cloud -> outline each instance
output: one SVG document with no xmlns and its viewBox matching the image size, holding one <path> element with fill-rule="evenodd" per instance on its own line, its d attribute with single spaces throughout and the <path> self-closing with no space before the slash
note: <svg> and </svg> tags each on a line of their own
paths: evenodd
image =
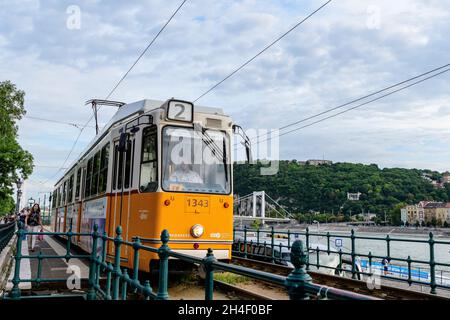
<svg viewBox="0 0 450 320">
<path fill-rule="evenodd" d="M 427 0 L 371 1 L 344 0 L 333 2 L 212 92 L 198 102 L 202 105 L 220 106 L 240 124 L 247 128 L 275 128 L 335 106 L 449 62 L 450 45 L 448 41 L 450 10 L 444 2 Z M 0 0 L 0 79 L 10 79 L 26 92 L 26 106 L 28 115 L 78 123 L 85 123 L 93 112 L 83 103 L 90 98 L 104 98 L 166 21 L 181 1 L 144 0 L 131 2 L 111 1 L 104 2 L 81 0 L 74 3 L 54 0 L 44 1 L 8 1 Z M 323 3 L 319 1 L 264 0 L 218 1 L 201 0 L 187 2 L 163 33 L 111 98 L 127 102 L 148 98 L 164 100 L 172 96 L 193 100 Z M 281 157 L 301 159 L 326 157 L 336 161 L 377 163 L 381 166 L 425 167 L 447 171 L 450 98 L 448 92 L 448 74 L 373 104 L 281 138 L 280 143 Z M 38 165 L 61 166 L 79 131 L 73 127 L 25 119 L 19 123 L 20 143 L 32 152 Z M 81 11 L 81 29 L 67 30 L 67 6 L 77 4 Z M 41 188 L 38 183 L 54 175 L 56 169 L 37 167 L 32 177 L 36 184 L 30 184 L 30 194 Z M 84 132 L 70 159 L 69 164 L 92 139 L 94 132 L 91 127 Z M 114 113 L 113 109 L 103 108 L 100 115 L 100 122 L 105 124 Z"/>
</svg>

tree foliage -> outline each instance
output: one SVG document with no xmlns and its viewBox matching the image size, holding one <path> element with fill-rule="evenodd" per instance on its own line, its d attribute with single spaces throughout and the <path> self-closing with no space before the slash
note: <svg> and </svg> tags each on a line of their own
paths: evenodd
<svg viewBox="0 0 450 320">
<path fill-rule="evenodd" d="M 4 81 L 0 83 L 0 177 L 0 215 L 10 212 L 14 208 L 13 187 L 17 180 L 20 178 L 26 179 L 32 172 L 33 168 L 33 157 L 29 152 L 22 149 L 17 140 L 18 134 L 17 135 L 18 128 L 16 122 L 25 114 L 24 101 L 25 92 L 17 89 L 16 86 L 9 81 Z"/>
<path fill-rule="evenodd" d="M 395 224 L 400 223 L 400 207 L 406 204 L 412 204 L 424 200 L 429 200 L 450 202 L 450 184 L 446 184 L 444 189 L 435 189 L 430 182 L 423 178 L 423 173 L 428 173 L 437 179 L 441 178 L 441 173 L 428 170 L 393 168 L 380 169 L 376 164 L 369 165 L 346 163 L 338 163 L 318 166 L 302 165 L 294 161 L 279 161 L 279 172 L 275 175 L 260 175 L 261 164 L 238 164 L 234 166 L 234 192 L 242 196 L 257 190 L 264 190 L 273 198 L 293 213 L 323 212 L 348 215 L 364 212 L 376 213 L 383 220 L 386 211 L 386 218 Z M 347 192 L 352 193 L 361 192 L 360 201 L 347 200 Z"/>
</svg>

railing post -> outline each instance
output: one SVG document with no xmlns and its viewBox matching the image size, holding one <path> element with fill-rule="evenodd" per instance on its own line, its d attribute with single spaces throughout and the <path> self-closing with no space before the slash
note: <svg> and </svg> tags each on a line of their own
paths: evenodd
<svg viewBox="0 0 450 320">
<path fill-rule="evenodd" d="M 38 288 L 41 282 L 42 268 L 42 262 L 43 258 L 42 255 L 42 251 L 40 251 L 38 255 L 38 265 L 36 279 L 36 285 Z"/>
<path fill-rule="evenodd" d="M 22 257 L 21 250 L 22 252 L 22 246 L 23 236 L 27 232 L 23 229 L 24 225 L 20 222 L 19 221 L 18 226 L 17 239 L 15 259 L 15 265 L 14 276 L 12 281 L 13 285 L 13 287 L 11 291 L 10 296 L 12 299 L 20 299 L 21 293 L 21 291 L 19 287 L 20 279 L 20 264 Z"/>
<path fill-rule="evenodd" d="M 306 293 L 305 286 L 306 285 L 312 282 L 312 278 L 307 274 L 305 266 L 308 260 L 308 251 L 305 250 L 302 240 L 297 240 L 293 243 L 290 255 L 292 264 L 294 265 L 294 269 L 285 280 L 285 285 L 287 289 L 289 296 L 291 300 L 305 300 L 309 299 L 309 295 Z"/>
<path fill-rule="evenodd" d="M 99 236 L 100 237 L 102 241 L 102 247 L 101 258 L 100 263 L 97 264 L 96 275 L 95 283 L 98 285 L 100 284 L 100 275 L 101 271 L 105 271 L 106 268 L 105 267 L 101 268 L 106 262 L 107 248 L 107 235 L 106 231 L 104 231 L 101 237 Z"/>
<path fill-rule="evenodd" d="M 390 261 L 390 254 L 391 250 L 390 243 L 391 240 L 389 235 L 387 235 L 386 238 L 386 243 L 387 247 L 386 249 L 387 255 L 386 259 L 387 259 L 389 263 Z"/>
<path fill-rule="evenodd" d="M 96 282 L 97 262 L 97 252 L 98 230 L 98 225 L 94 224 L 92 236 L 92 248 L 90 260 L 89 274 L 89 278 L 88 283 L 89 283 L 89 287 L 87 295 L 87 300 L 95 300 L 96 298 L 95 287 Z"/>
<path fill-rule="evenodd" d="M 150 300 L 150 296 L 152 293 L 152 289 L 150 285 L 150 281 L 149 280 L 145 280 L 143 293 L 145 297 L 145 300 Z"/>
<path fill-rule="evenodd" d="M 339 276 L 343 270 L 342 266 L 343 260 L 342 262 L 342 257 L 343 253 L 341 248 L 340 248 L 338 253 L 339 257 L 339 262 L 337 270 L 338 269 Z"/>
<path fill-rule="evenodd" d="M 291 248 L 291 238 L 290 240 L 291 236 L 291 233 L 289 229 L 288 228 L 287 234 L 288 238 L 287 245 L 288 250 L 292 249 Z"/>
<path fill-rule="evenodd" d="M 119 298 L 120 282 L 121 271 L 120 266 L 120 259 L 121 249 L 122 239 L 121 235 L 122 233 L 122 229 L 119 225 L 116 229 L 116 236 L 114 239 L 115 253 L 113 271 L 113 292 L 112 299 L 114 300 L 118 300 Z"/>
<path fill-rule="evenodd" d="M 121 294 L 121 300 L 127 300 L 127 285 L 130 278 L 129 279 L 128 273 L 126 268 L 124 268 L 122 273 L 123 275 L 122 283 Z"/>
<path fill-rule="evenodd" d="M 355 233 L 353 229 L 351 231 L 351 254 L 352 270 L 351 268 L 352 275 L 352 279 L 356 279 L 356 257 L 355 238 Z"/>
<path fill-rule="evenodd" d="M 411 270 L 411 258 L 409 254 L 407 259 L 408 269 L 408 283 L 410 287 L 412 283 Z"/>
<path fill-rule="evenodd" d="M 327 254 L 330 255 L 330 234 L 331 233 L 327 232 Z"/>
<path fill-rule="evenodd" d="M 273 263 L 275 262 L 274 255 L 274 228 L 272 225 L 271 230 L 271 262 Z"/>
<path fill-rule="evenodd" d="M 167 300 L 169 297 L 167 289 L 168 289 L 168 260 L 169 256 L 168 253 L 170 249 L 167 244 L 169 240 L 169 233 L 165 228 L 161 234 L 161 240 L 162 244 L 160 248 L 158 249 L 158 253 L 160 261 L 159 280 L 158 291 L 156 299 L 159 300 Z"/>
<path fill-rule="evenodd" d="M 244 258 L 247 258 L 247 226 L 244 226 Z"/>
<path fill-rule="evenodd" d="M 106 295 L 105 299 L 107 300 L 111 300 L 112 299 L 111 294 L 111 281 L 112 273 L 114 269 L 111 263 L 109 262 L 108 262 L 106 270 L 107 274 L 106 285 L 105 293 Z"/>
<path fill-rule="evenodd" d="M 206 274 L 205 279 L 205 300 L 213 300 L 214 282 L 214 268 L 212 264 L 216 261 L 216 259 L 213 254 L 213 249 L 209 248 L 206 256 L 203 260 L 203 264 L 205 269 Z"/>
<path fill-rule="evenodd" d="M 306 230 L 305 234 L 306 242 L 306 251 L 308 255 L 309 252 L 309 227 L 307 227 Z M 306 265 L 306 270 L 308 271 L 310 269 L 309 260 L 308 258 Z"/>
<path fill-rule="evenodd" d="M 133 262 L 133 281 L 136 288 L 132 291 L 137 292 L 137 287 L 139 284 L 138 276 L 139 272 L 139 251 L 141 244 L 140 238 L 136 237 L 133 242 L 134 255 Z"/>
<path fill-rule="evenodd" d="M 317 266 L 316 266 L 319 271 L 320 267 L 320 250 L 318 246 L 316 248 L 316 258 Z"/>
<path fill-rule="evenodd" d="M 435 243 L 432 232 L 430 232 L 429 237 L 430 260 L 429 262 L 430 266 L 430 285 L 431 289 L 430 293 L 432 294 L 436 294 L 436 287 L 435 268 L 435 264 L 434 245 Z"/>
</svg>

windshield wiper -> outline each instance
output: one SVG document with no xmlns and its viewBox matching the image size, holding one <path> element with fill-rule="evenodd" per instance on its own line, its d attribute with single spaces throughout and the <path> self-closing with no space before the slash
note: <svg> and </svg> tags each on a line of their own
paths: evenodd
<svg viewBox="0 0 450 320">
<path fill-rule="evenodd" d="M 200 129 L 195 129 L 194 132 L 197 132 L 198 136 L 199 135 L 198 131 L 200 131 L 202 135 L 201 134 L 202 139 L 208 147 L 212 152 L 215 157 L 220 161 L 223 161 L 223 156 L 222 152 L 215 142 L 214 141 L 208 134 L 206 131 L 206 129 L 200 126 Z"/>
<path fill-rule="evenodd" d="M 226 182 L 228 182 L 228 170 L 227 161 L 226 144 L 225 137 L 223 137 L 223 157 L 224 171 Z"/>
<path fill-rule="evenodd" d="M 206 131 L 206 129 L 201 126 L 196 128 L 194 126 L 194 131 L 196 132 L 200 131 L 202 134 L 202 140 L 208 147 L 216 158 L 224 164 L 224 170 L 226 181 L 227 183 L 228 181 L 228 170 L 227 161 L 226 144 L 226 140 L 224 136 L 223 139 L 223 152 Z"/>
</svg>

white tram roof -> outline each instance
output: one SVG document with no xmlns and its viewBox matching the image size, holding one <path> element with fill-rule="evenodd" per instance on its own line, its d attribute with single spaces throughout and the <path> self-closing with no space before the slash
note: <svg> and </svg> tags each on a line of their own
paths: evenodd
<svg viewBox="0 0 450 320">
<path fill-rule="evenodd" d="M 146 112 L 160 108 L 166 101 L 148 99 L 138 101 L 123 105 L 117 111 L 104 127 L 99 132 L 86 147 L 81 154 L 81 157 L 79 157 L 65 170 L 63 175 L 57 181 L 55 185 L 59 183 L 64 176 L 71 170 L 72 170 L 75 165 L 97 142 L 100 139 L 109 131 L 111 127 L 123 120 L 136 115 L 141 112 Z M 194 105 L 195 112 L 210 114 L 221 115 L 225 115 L 223 109 L 215 107 L 209 107 Z"/>
</svg>

